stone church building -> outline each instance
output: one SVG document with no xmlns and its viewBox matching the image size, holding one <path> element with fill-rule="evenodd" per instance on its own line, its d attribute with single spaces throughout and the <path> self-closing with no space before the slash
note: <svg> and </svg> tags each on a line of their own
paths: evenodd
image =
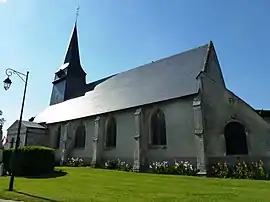
<svg viewBox="0 0 270 202">
<path fill-rule="evenodd" d="M 243 100 L 227 89 L 215 49 L 212 42 L 190 50 L 120 73 L 86 84 L 86 72 L 81 67 L 76 23 L 75 22 L 63 64 L 55 73 L 50 101 L 50 105 L 34 118 L 34 122 L 24 121 L 21 136 L 21 145 L 43 145 L 55 148 L 57 160 L 64 162 L 70 157 L 81 157 L 86 161 L 94 165 L 105 160 L 111 160 L 119 158 L 132 164 L 136 170 L 151 162 L 158 161 L 188 160 L 202 172 L 207 171 L 207 166 L 216 161 L 234 161 L 238 157 L 250 160 L 256 160 L 260 159 L 268 161 L 270 154 L 270 125 L 267 121 L 270 116 L 266 111 L 255 110 Z M 8 130 L 9 141 L 16 135 L 16 121 Z"/>
</svg>

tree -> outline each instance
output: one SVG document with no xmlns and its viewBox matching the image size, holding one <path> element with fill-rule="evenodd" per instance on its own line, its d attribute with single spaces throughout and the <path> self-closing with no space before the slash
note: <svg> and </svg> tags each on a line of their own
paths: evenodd
<svg viewBox="0 0 270 202">
<path fill-rule="evenodd" d="M 0 109 L 0 130 L 2 130 L 5 120 L 2 116 L 3 114 L 3 113 Z"/>
</svg>

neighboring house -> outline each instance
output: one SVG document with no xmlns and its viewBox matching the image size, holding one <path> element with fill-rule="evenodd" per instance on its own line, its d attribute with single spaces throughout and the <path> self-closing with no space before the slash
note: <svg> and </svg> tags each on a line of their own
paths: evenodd
<svg viewBox="0 0 270 202">
<path fill-rule="evenodd" d="M 22 123 L 20 133 L 20 146 L 35 145 L 49 146 L 49 136 L 46 129 L 46 126 L 43 126 L 37 123 L 26 121 L 22 121 Z M 7 135 L 8 141 L 5 145 L 5 148 L 15 148 L 16 136 L 17 136 L 18 128 L 19 121 L 17 119 L 7 130 Z"/>
<path fill-rule="evenodd" d="M 45 136 L 49 138 L 49 146 L 57 149 L 56 154 L 57 159 L 66 161 L 68 157 L 81 157 L 94 165 L 105 160 L 110 160 L 119 158 L 133 164 L 136 170 L 152 161 L 175 160 L 189 160 L 204 173 L 208 166 L 217 161 L 235 161 L 238 156 L 249 160 L 262 159 L 269 164 L 270 146 L 270 125 L 250 106 L 244 101 L 226 88 L 223 76 L 215 49 L 212 41 L 208 44 L 117 74 L 86 84 L 86 72 L 81 67 L 77 34 L 77 25 L 75 24 L 62 67 L 56 72 L 49 106 L 34 119 L 40 131 L 35 133 L 37 139 Z M 47 145 L 47 138 L 34 141 L 42 145 Z M 22 135 L 27 134 L 27 125 L 22 131 Z M 22 137 L 23 144 L 31 144 Z M 7 132 L 10 136 L 11 129 Z"/>
</svg>

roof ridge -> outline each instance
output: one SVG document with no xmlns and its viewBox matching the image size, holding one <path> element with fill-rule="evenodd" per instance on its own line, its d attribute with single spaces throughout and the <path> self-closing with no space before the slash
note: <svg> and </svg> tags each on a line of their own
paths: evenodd
<svg viewBox="0 0 270 202">
<path fill-rule="evenodd" d="M 116 73 L 103 77 L 92 82 L 90 83 L 93 83 L 100 80 L 110 77 L 112 77 L 128 72 L 136 69 L 139 68 L 147 66 L 153 63 L 158 63 L 168 59 L 170 59 L 177 56 L 188 53 L 189 52 L 202 48 L 206 46 L 209 46 L 209 43 L 202 45 L 194 47 L 195 48 L 191 48 L 182 52 L 177 53 L 169 56 L 164 57 L 155 61 L 154 61 L 140 65 L 130 69 L 125 70 L 121 72 Z"/>
<path fill-rule="evenodd" d="M 167 56 L 163 58 L 156 60 L 155 63 L 158 62 L 160 62 L 167 59 L 172 58 L 176 56 L 177 56 L 188 53 L 189 52 L 202 48 L 209 45 L 208 43 L 203 45 L 202 45 L 192 48 L 186 50 L 182 52 L 177 53 L 169 56 Z M 152 63 L 146 63 L 146 64 L 139 66 L 137 67 L 139 67 L 151 64 Z"/>
<path fill-rule="evenodd" d="M 202 71 L 205 72 L 207 66 L 209 61 L 211 51 L 212 51 L 213 46 L 213 42 L 210 40 L 209 44 L 208 42 L 208 47 L 204 62 L 203 66 L 202 67 Z"/>
</svg>

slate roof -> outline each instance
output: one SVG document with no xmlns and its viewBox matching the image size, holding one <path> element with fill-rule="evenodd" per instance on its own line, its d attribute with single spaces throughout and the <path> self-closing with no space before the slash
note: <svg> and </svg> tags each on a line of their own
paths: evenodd
<svg viewBox="0 0 270 202">
<path fill-rule="evenodd" d="M 23 125 L 28 128 L 32 128 L 43 129 L 47 129 L 45 127 L 35 122 L 26 121 L 22 121 L 22 125 Z M 14 126 L 16 124 L 18 124 L 19 120 L 17 120 L 6 130 L 8 130 Z"/>
<path fill-rule="evenodd" d="M 22 122 L 22 123 L 25 127 L 32 128 L 45 129 L 45 127 L 35 122 L 23 121 Z"/>
<path fill-rule="evenodd" d="M 209 44 L 207 44 L 176 55 L 175 55 L 135 68 L 115 75 L 98 84 L 93 90 L 88 92 L 83 96 L 65 101 L 48 107 L 35 118 L 35 122 L 42 123 L 52 123 L 87 117 L 100 114 L 129 108 L 157 102 L 185 96 L 197 93 L 199 89 L 198 82 L 196 78 L 199 73 L 203 70 L 204 62 L 207 56 Z"/>
<path fill-rule="evenodd" d="M 64 59 L 63 64 L 66 64 L 74 62 L 78 64 L 80 64 L 79 48 L 77 32 L 77 24 L 75 21 L 75 23 L 72 34 L 71 33 L 70 39 L 68 45 L 67 51 Z"/>
</svg>

